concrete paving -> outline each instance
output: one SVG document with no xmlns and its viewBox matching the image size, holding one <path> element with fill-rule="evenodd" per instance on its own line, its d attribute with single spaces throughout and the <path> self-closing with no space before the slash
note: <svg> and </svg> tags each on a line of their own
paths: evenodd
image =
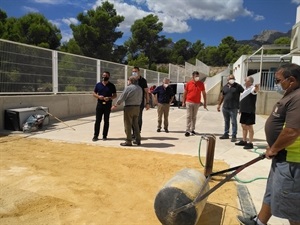
<svg viewBox="0 0 300 225">
<path fill-rule="evenodd" d="M 201 138 L 206 134 L 214 134 L 216 137 L 215 151 L 214 158 L 218 160 L 222 160 L 229 164 L 230 167 L 241 165 L 257 157 L 259 153 L 263 152 L 266 145 L 264 130 L 264 126 L 267 116 L 263 116 L 257 115 L 256 119 L 254 144 L 256 148 L 252 150 L 244 150 L 243 147 L 237 146 L 229 140 L 220 140 L 219 137 L 223 134 L 224 126 L 223 117 L 221 112 L 217 112 L 216 106 L 208 106 L 208 112 L 201 107 L 198 112 L 196 129 L 197 135 L 188 137 L 184 136 L 186 125 L 186 110 L 183 108 L 171 107 L 169 119 L 169 133 L 165 133 L 163 129 L 160 133 L 156 132 L 157 126 L 157 113 L 156 109 L 144 110 L 143 118 L 142 137 L 142 145 L 130 147 L 135 149 L 187 155 L 198 156 L 199 152 L 201 156 L 206 157 L 207 141 Z M 110 121 L 110 129 L 107 141 L 100 140 L 96 142 L 92 142 L 95 115 L 85 117 L 66 120 L 62 123 L 51 117 L 51 122 L 44 131 L 33 132 L 29 134 L 30 137 L 39 138 L 43 138 L 74 143 L 83 143 L 98 146 L 102 146 L 121 147 L 119 143 L 124 142 L 125 136 L 123 122 L 123 115 L 122 111 L 116 111 L 111 114 Z M 238 179 L 247 183 L 238 183 L 238 185 L 244 185 L 247 187 L 256 211 L 259 211 L 264 193 L 266 183 L 266 179 L 259 179 L 252 182 L 246 182 L 254 179 L 267 177 L 271 163 L 270 160 L 264 159 L 248 167 L 237 175 Z M 290 224 L 285 220 L 273 216 L 268 224 L 275 225 L 285 225 Z M 241 136 L 241 128 L 239 124 L 238 135 L 239 139 Z M 101 124 L 101 133 L 103 124 Z"/>
</svg>

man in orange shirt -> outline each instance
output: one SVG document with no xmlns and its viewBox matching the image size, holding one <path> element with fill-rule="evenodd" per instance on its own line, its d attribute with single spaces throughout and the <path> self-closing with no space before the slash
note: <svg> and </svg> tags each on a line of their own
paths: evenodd
<svg viewBox="0 0 300 225">
<path fill-rule="evenodd" d="M 195 129 L 195 127 L 197 115 L 198 110 L 201 104 L 201 94 L 202 92 L 203 100 L 203 105 L 205 109 L 207 109 L 206 100 L 206 93 L 204 83 L 201 81 L 199 81 L 199 72 L 195 70 L 192 74 L 192 79 L 186 84 L 184 93 L 183 94 L 183 102 L 182 107 L 186 106 L 187 110 L 187 124 L 185 136 L 187 137 L 191 135 L 195 135 L 196 134 Z"/>
</svg>

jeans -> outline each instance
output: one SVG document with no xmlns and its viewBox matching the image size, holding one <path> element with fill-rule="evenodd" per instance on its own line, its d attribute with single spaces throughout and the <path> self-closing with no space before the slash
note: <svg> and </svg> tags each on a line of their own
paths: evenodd
<svg viewBox="0 0 300 225">
<path fill-rule="evenodd" d="M 230 120 L 231 120 L 232 128 L 232 136 L 235 136 L 236 138 L 237 132 L 237 117 L 238 109 L 232 109 L 222 108 L 223 116 L 224 117 L 225 125 L 224 135 L 229 135 L 230 124 Z"/>
</svg>

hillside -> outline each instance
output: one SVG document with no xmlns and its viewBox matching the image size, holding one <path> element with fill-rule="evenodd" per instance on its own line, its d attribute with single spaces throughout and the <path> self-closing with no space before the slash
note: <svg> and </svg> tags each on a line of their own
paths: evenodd
<svg viewBox="0 0 300 225">
<path fill-rule="evenodd" d="M 281 37 L 291 37 L 291 30 L 285 33 L 274 30 L 264 30 L 260 33 L 262 34 L 254 35 L 253 38 L 250 40 L 239 40 L 238 43 L 241 44 L 253 46 L 255 48 L 259 48 L 263 45 L 273 44 L 275 40 Z"/>
</svg>

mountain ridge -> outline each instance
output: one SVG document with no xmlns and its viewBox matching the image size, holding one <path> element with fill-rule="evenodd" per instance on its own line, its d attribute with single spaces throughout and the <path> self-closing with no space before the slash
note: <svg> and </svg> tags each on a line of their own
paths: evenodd
<svg viewBox="0 0 300 225">
<path fill-rule="evenodd" d="M 256 35 L 254 35 L 252 39 L 248 40 L 241 40 L 237 41 L 237 43 L 245 45 L 249 45 L 255 48 L 259 48 L 263 45 L 273 44 L 276 39 L 283 37 L 287 37 L 291 38 L 291 34 L 292 30 L 290 30 L 287 32 L 286 33 L 275 30 L 263 30 L 260 34 Z"/>
</svg>

